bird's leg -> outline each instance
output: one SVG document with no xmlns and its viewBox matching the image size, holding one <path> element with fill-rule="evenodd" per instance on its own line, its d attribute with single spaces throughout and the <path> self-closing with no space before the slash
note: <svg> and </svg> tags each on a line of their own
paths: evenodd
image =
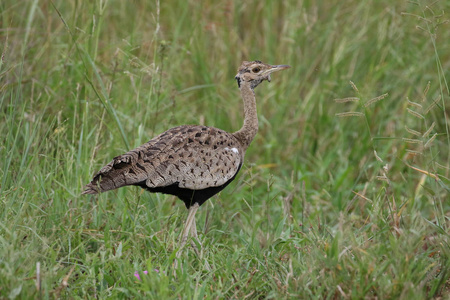
<svg viewBox="0 0 450 300">
<path fill-rule="evenodd" d="M 195 228 L 195 214 L 199 207 L 199 205 L 200 204 L 196 203 L 190 207 L 189 210 L 188 216 L 183 230 L 179 249 L 181 250 L 184 246 L 186 244 L 189 233 L 193 225 Z"/>
<path fill-rule="evenodd" d="M 198 237 L 196 226 L 196 222 L 194 218 L 193 223 L 190 229 L 192 237 L 196 239 L 196 240 L 200 246 L 200 250 L 202 247 L 202 245 Z M 191 240 L 191 246 L 193 247 L 194 251 L 198 257 L 199 258 L 201 258 L 200 252 L 194 240 Z"/>
<path fill-rule="evenodd" d="M 199 203 L 196 203 L 190 207 L 189 210 L 188 216 L 186 220 L 185 224 L 180 241 L 179 248 L 178 253 L 177 251 L 176 258 L 174 264 L 175 269 L 177 268 L 178 262 L 177 264 L 177 259 L 181 257 L 182 251 L 187 241 L 188 236 L 191 230 L 192 224 L 194 223 L 195 225 L 195 214 L 199 207 Z"/>
<path fill-rule="evenodd" d="M 202 244 L 198 236 L 197 232 L 195 218 L 191 227 L 191 233 L 192 235 L 196 240 L 200 246 L 200 251 L 202 248 Z M 191 240 L 191 244 L 198 258 L 201 260 L 201 253 L 198 249 L 196 244 L 195 241 Z M 207 260 L 205 260 L 205 266 L 208 271 L 211 271 L 211 268 Z"/>
</svg>

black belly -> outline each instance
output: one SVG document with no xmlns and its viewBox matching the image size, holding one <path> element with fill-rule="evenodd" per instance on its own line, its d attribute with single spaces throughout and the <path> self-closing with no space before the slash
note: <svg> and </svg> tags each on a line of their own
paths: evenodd
<svg viewBox="0 0 450 300">
<path fill-rule="evenodd" d="M 200 206 L 210 198 L 222 190 L 230 183 L 234 180 L 240 169 L 240 166 L 236 174 L 232 178 L 222 185 L 215 187 L 211 187 L 204 189 L 199 190 L 195 190 L 184 188 L 180 188 L 178 182 L 172 184 L 167 186 L 161 187 L 151 188 L 146 185 L 145 181 L 135 184 L 135 185 L 154 193 L 161 193 L 168 194 L 176 196 L 180 199 L 185 203 L 187 209 L 189 209 L 192 204 L 198 203 Z"/>
</svg>

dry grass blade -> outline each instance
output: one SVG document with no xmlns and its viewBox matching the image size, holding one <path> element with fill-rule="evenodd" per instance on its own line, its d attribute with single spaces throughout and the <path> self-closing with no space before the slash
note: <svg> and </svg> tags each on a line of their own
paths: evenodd
<svg viewBox="0 0 450 300">
<path fill-rule="evenodd" d="M 385 98 L 390 94 L 386 93 L 384 94 L 383 94 L 377 97 L 371 99 L 367 101 L 364 105 L 364 107 L 367 107 Z"/>
<path fill-rule="evenodd" d="M 364 117 L 364 114 L 360 112 L 344 112 L 342 113 L 336 113 L 335 115 L 338 117 Z"/>
<path fill-rule="evenodd" d="M 430 35 L 434 34 L 429 30 L 421 26 L 416 26 L 416 28 L 425 32 Z"/>
<path fill-rule="evenodd" d="M 423 120 L 424 118 L 421 114 L 408 108 L 406 110 L 412 115 L 418 118 Z"/>
<path fill-rule="evenodd" d="M 39 293 L 40 293 L 41 289 L 41 281 L 40 266 L 40 262 L 37 262 L 36 265 L 36 288 Z"/>
<path fill-rule="evenodd" d="M 431 82 L 429 80 L 427 84 L 427 85 L 424 90 L 423 92 L 423 96 L 422 101 L 424 102 L 426 99 L 427 94 L 430 88 L 430 86 Z"/>
<path fill-rule="evenodd" d="M 282 197 L 283 203 L 283 210 L 285 217 L 287 220 L 291 220 L 292 219 L 291 210 L 292 202 L 294 194 L 292 191 L 288 196 L 284 197 Z"/>
<path fill-rule="evenodd" d="M 374 154 L 377 160 L 378 161 L 382 163 L 383 163 L 383 161 L 378 155 L 376 151 L 377 150 L 374 150 Z"/>
<path fill-rule="evenodd" d="M 441 99 L 441 95 L 438 95 L 438 96 L 432 103 L 429 107 L 425 109 L 424 113 L 427 114 L 430 110 L 434 108 Z"/>
<path fill-rule="evenodd" d="M 77 265 L 73 265 L 73 266 L 70 270 L 68 274 L 64 277 L 59 287 L 58 287 L 51 292 L 55 295 L 55 298 L 59 298 L 60 296 L 61 291 L 68 286 L 68 281 L 76 266 Z"/>
<path fill-rule="evenodd" d="M 416 107 L 422 109 L 422 105 L 418 103 L 411 101 L 407 96 L 407 103 L 408 105 Z"/>
<path fill-rule="evenodd" d="M 427 137 L 431 132 L 435 126 L 435 122 L 433 122 L 429 129 L 423 134 L 423 137 Z"/>
<path fill-rule="evenodd" d="M 402 138 L 403 141 L 407 143 L 414 144 L 422 144 L 423 142 L 423 141 L 416 139 Z"/>
<path fill-rule="evenodd" d="M 410 154 L 415 155 L 422 155 L 423 153 L 419 151 L 409 149 L 406 149 L 404 150 Z"/>
<path fill-rule="evenodd" d="M 69 272 L 64 278 L 61 284 L 62 286 L 67 287 L 68 285 L 68 281 L 76 266 L 77 265 L 74 265 Z"/>
<path fill-rule="evenodd" d="M 361 194 L 354 191 L 352 191 L 354 194 L 363 199 L 371 203 L 373 203 L 373 201 L 365 196 Z"/>
<path fill-rule="evenodd" d="M 417 136 L 421 136 L 423 135 L 419 132 L 409 128 L 405 125 L 405 130 L 410 133 Z"/>
<path fill-rule="evenodd" d="M 337 288 L 339 292 L 344 299 L 348 299 L 348 295 L 345 293 L 344 292 L 340 286 L 341 285 L 337 285 Z"/>
<path fill-rule="evenodd" d="M 359 94 L 359 90 L 358 89 L 354 83 L 354 82 L 351 81 L 349 82 L 352 88 L 355 92 Z"/>
<path fill-rule="evenodd" d="M 348 98 L 343 98 L 335 99 L 333 100 L 337 103 L 341 103 L 352 102 L 356 102 L 360 100 L 358 97 L 346 97 Z"/>
<path fill-rule="evenodd" d="M 425 143 L 424 148 L 428 148 L 434 140 L 436 138 L 437 134 L 436 132 L 429 140 Z"/>
<path fill-rule="evenodd" d="M 431 177 L 436 180 L 440 180 L 437 174 L 434 174 L 429 172 L 412 166 L 408 164 L 406 164 L 408 167 L 419 172 L 428 176 Z"/>
</svg>

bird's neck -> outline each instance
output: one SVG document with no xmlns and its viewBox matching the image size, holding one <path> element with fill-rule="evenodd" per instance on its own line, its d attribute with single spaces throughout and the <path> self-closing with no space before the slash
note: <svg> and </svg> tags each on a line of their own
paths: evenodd
<svg viewBox="0 0 450 300">
<path fill-rule="evenodd" d="M 233 134 L 240 141 L 245 151 L 246 150 L 254 138 L 257 133 L 258 129 L 258 119 L 257 114 L 256 101 L 254 92 L 249 83 L 250 82 L 242 81 L 240 83 L 241 98 L 242 97 L 244 104 L 244 123 L 241 129 Z"/>
</svg>

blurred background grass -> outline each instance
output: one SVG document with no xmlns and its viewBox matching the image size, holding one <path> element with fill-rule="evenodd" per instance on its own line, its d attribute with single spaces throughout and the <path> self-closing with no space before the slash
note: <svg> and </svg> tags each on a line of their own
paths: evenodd
<svg viewBox="0 0 450 300">
<path fill-rule="evenodd" d="M 448 21 L 449 1 L 162 1 L 1 1 L 0 126 L 2 140 L 0 170 L 0 292 L 1 298 L 103 298 L 107 297 L 184 298 L 254 298 L 401 299 L 446 298 L 449 294 L 450 157 L 449 108 L 450 30 Z M 257 60 L 273 64 L 290 64 L 293 68 L 273 76 L 271 83 L 264 83 L 256 90 L 260 125 L 259 133 L 246 154 L 246 164 L 233 184 L 202 207 L 196 219 L 204 246 L 202 262 L 187 252 L 176 278 L 172 276 L 171 265 L 185 211 L 181 202 L 170 196 L 149 194 L 131 186 L 93 198 L 80 196 L 81 190 L 94 173 L 113 157 L 139 145 L 167 129 L 180 124 L 204 124 L 235 132 L 242 125 L 243 109 L 234 77 L 242 60 Z M 150 270 L 150 275 L 137 282 L 134 271 Z M 204 259 L 214 267 L 212 272 L 205 271 Z"/>
</svg>

